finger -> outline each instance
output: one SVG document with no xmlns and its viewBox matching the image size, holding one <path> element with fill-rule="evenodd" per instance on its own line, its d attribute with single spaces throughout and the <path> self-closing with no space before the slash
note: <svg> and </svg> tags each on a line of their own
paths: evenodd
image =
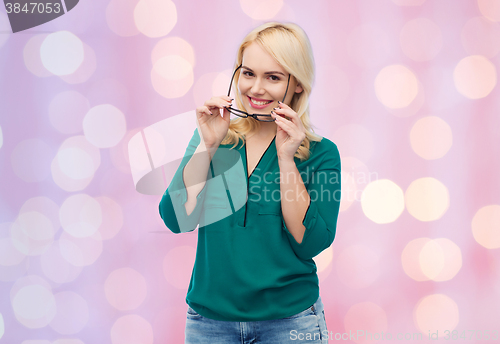
<svg viewBox="0 0 500 344">
<path fill-rule="evenodd" d="M 220 97 L 214 97 L 209 100 L 205 102 L 205 106 L 212 107 L 217 107 L 222 109 L 223 108 L 231 105 L 233 103 L 229 100 L 227 100 Z"/>
<path fill-rule="evenodd" d="M 301 125 L 297 122 L 300 122 L 300 120 L 297 113 L 289 106 L 286 104 L 280 101 L 278 101 L 278 108 L 275 109 L 278 110 L 282 110 L 281 113 L 286 115 L 287 117 L 287 119 L 292 118 L 294 123 L 298 124 L 296 125 Z"/>
<path fill-rule="evenodd" d="M 287 106 L 287 108 L 276 108 L 275 112 L 283 115 L 285 115 L 281 117 L 284 117 L 290 120 L 294 123 L 300 128 L 304 128 L 302 121 L 299 117 L 297 113 L 292 109 Z"/>
<path fill-rule="evenodd" d="M 275 116 L 275 121 L 279 128 L 280 128 L 286 132 L 289 136 L 292 136 L 291 133 L 292 130 L 290 121 L 288 121 L 278 116 Z"/>
<path fill-rule="evenodd" d="M 274 115 L 275 122 L 281 122 L 294 123 L 284 117 L 282 117 L 282 115 L 275 113 L 277 112 L 271 111 L 271 114 Z"/>
<path fill-rule="evenodd" d="M 276 108 L 274 108 L 273 111 L 278 115 L 283 118 L 285 118 L 288 120 L 292 120 L 293 122 L 297 124 L 298 117 L 294 111 L 290 109 Z"/>
<path fill-rule="evenodd" d="M 196 113 L 198 118 L 200 118 L 204 115 L 207 115 L 211 114 L 207 107 L 205 106 L 200 106 L 199 108 L 198 106 Z"/>
<path fill-rule="evenodd" d="M 286 104 L 280 101 L 278 101 L 278 106 L 281 108 L 287 109 L 291 109 L 291 107 L 290 107 Z"/>
<path fill-rule="evenodd" d="M 210 116 L 213 115 L 213 114 L 210 108 L 206 106 L 204 106 L 204 111 L 203 113 Z"/>
</svg>

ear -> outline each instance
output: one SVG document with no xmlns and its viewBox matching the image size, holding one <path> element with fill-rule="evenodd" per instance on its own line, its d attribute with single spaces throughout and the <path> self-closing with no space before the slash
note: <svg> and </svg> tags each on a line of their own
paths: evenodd
<svg viewBox="0 0 500 344">
<path fill-rule="evenodd" d="M 295 89 L 295 93 L 301 93 L 303 90 L 302 86 L 299 84 L 298 83 Z"/>
</svg>

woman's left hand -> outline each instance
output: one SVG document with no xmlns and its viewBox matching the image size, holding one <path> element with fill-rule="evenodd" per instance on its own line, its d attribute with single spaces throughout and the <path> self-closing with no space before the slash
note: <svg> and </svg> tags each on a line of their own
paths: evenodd
<svg viewBox="0 0 500 344">
<path fill-rule="evenodd" d="M 279 107 L 275 108 L 271 113 L 277 125 L 277 130 L 275 144 L 276 144 L 277 154 L 279 159 L 289 159 L 293 161 L 294 155 L 304 139 L 306 138 L 306 131 L 297 113 L 287 105 L 280 102 Z"/>
</svg>

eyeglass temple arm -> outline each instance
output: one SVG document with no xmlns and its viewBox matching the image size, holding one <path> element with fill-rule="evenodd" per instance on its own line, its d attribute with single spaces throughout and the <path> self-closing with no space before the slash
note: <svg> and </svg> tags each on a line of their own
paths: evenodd
<svg viewBox="0 0 500 344">
<path fill-rule="evenodd" d="M 290 78 L 291 74 L 289 74 L 287 85 L 287 86 L 284 97 L 283 96 L 282 104 L 285 100 L 286 96 L 288 90 Z"/>
<path fill-rule="evenodd" d="M 230 84 L 227 96 L 230 96 L 231 89 L 233 80 L 237 70 L 242 67 L 242 63 L 239 67 L 237 67 L 233 73 Z"/>
</svg>

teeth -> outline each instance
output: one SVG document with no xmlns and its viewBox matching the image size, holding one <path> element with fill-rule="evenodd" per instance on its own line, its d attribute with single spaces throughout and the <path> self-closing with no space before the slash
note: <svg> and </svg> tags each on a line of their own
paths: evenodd
<svg viewBox="0 0 500 344">
<path fill-rule="evenodd" d="M 260 101 L 256 101 L 252 99 L 251 98 L 251 102 L 255 104 L 255 105 L 259 105 L 259 106 L 271 103 L 273 101 L 263 101 L 265 102 Z"/>
</svg>

